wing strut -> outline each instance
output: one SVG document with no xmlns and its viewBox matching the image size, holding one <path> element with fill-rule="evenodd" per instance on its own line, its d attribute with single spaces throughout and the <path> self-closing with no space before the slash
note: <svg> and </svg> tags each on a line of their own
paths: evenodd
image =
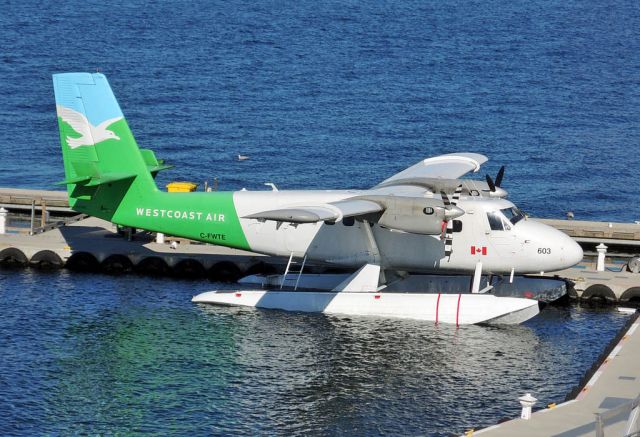
<svg viewBox="0 0 640 437">
<path fill-rule="evenodd" d="M 373 234 L 371 223 L 366 220 L 363 220 L 362 228 L 363 228 L 367 241 L 368 249 L 372 256 L 372 262 L 381 266 L 382 266 L 382 259 L 377 243 Z M 386 278 L 384 273 L 384 269 L 380 268 L 379 284 L 386 284 Z"/>
</svg>

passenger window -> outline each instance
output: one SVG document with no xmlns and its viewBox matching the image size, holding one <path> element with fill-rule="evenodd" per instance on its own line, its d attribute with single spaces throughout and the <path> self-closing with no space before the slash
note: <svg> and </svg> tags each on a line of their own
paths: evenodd
<svg viewBox="0 0 640 437">
<path fill-rule="evenodd" d="M 331 221 L 325 220 L 324 223 L 326 225 L 335 225 L 335 221 Z"/>
<path fill-rule="evenodd" d="M 491 230 L 498 231 L 502 231 L 504 230 L 503 225 L 503 223 L 498 212 L 494 211 L 492 212 L 488 212 L 487 215 Z"/>
<path fill-rule="evenodd" d="M 343 222 L 344 226 L 353 226 L 355 222 L 355 221 L 354 217 L 347 217 L 343 219 Z"/>
</svg>

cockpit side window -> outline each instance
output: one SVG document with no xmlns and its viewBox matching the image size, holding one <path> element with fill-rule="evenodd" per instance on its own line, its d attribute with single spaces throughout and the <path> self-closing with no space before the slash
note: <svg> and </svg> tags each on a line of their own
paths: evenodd
<svg viewBox="0 0 640 437">
<path fill-rule="evenodd" d="M 499 213 L 496 211 L 490 211 L 492 212 L 487 212 L 487 216 L 491 230 L 498 231 L 502 231 L 504 230 L 502 218 L 501 220 Z"/>
<path fill-rule="evenodd" d="M 513 207 L 509 208 L 501 209 L 501 211 L 508 220 L 514 225 L 525 217 L 524 213 L 516 207 Z"/>
</svg>

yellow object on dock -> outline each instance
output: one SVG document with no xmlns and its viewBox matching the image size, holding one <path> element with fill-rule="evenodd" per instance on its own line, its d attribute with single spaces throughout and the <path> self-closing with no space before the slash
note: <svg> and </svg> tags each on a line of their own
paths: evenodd
<svg viewBox="0 0 640 437">
<path fill-rule="evenodd" d="M 191 182 L 172 182 L 166 185 L 168 192 L 192 192 L 196 190 L 198 184 Z"/>
</svg>

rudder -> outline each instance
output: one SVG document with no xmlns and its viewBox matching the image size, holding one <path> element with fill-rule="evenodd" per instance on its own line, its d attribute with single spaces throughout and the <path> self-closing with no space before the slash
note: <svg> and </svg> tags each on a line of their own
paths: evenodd
<svg viewBox="0 0 640 437">
<path fill-rule="evenodd" d="M 150 190 L 157 190 L 153 177 L 154 173 L 164 168 L 150 151 L 143 152 L 139 149 L 108 82 L 105 76 L 99 73 L 65 73 L 53 75 L 55 98 L 65 171 L 65 180 L 60 182 L 68 187 L 70 206 L 94 216 L 110 219 L 125 195 L 131 190 L 141 195 Z"/>
</svg>

